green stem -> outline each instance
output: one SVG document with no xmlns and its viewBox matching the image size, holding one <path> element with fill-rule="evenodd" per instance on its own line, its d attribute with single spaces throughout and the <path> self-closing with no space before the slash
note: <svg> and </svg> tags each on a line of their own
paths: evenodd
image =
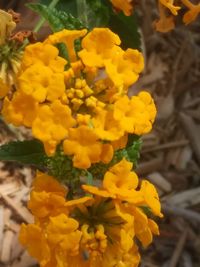
<svg viewBox="0 0 200 267">
<path fill-rule="evenodd" d="M 34 29 L 33 28 L 33 32 L 38 32 L 44 23 L 45 21 L 44 17 L 43 19 L 42 17 L 36 25 Z M 56 6 L 59 1 L 60 0 L 51 0 L 53 1 L 49 4 L 49 8 L 52 8 Z"/>
<path fill-rule="evenodd" d="M 86 27 L 88 27 L 88 23 L 87 10 L 87 5 L 86 0 L 76 0 L 77 10 L 78 17 Z"/>
</svg>

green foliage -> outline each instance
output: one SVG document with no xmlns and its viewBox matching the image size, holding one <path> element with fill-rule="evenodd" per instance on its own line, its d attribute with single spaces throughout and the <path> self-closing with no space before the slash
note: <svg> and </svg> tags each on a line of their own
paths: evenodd
<svg viewBox="0 0 200 267">
<path fill-rule="evenodd" d="M 34 166 L 36 168 L 40 170 L 48 173 L 48 174 L 53 176 L 67 185 L 73 188 L 73 192 L 80 184 L 80 177 L 83 171 L 79 169 L 74 168 L 72 162 L 71 158 L 64 155 L 60 152 L 59 148 L 53 157 L 48 157 L 45 152 L 43 145 L 40 141 L 34 139 L 32 140 L 20 141 L 16 141 L 0 146 L 0 160 L 17 162 L 22 164 Z"/>
<path fill-rule="evenodd" d="M 141 138 L 138 136 L 133 134 L 129 134 L 128 139 L 128 141 L 126 149 L 128 155 L 128 159 L 127 160 L 131 161 L 136 166 L 137 166 L 137 162 L 140 156 L 140 151 L 142 143 Z"/>
<path fill-rule="evenodd" d="M 22 164 L 34 165 L 35 166 L 39 169 L 44 169 L 46 162 L 47 156 L 46 156 L 44 151 L 43 144 L 40 142 L 34 139 L 35 140 L 19 141 L 14 141 L 4 145 L 0 146 L 0 160 L 9 161 L 15 161 Z"/>
<path fill-rule="evenodd" d="M 52 2 L 49 0 L 41 0 L 40 3 L 31 3 L 26 5 L 39 14 L 48 21 L 49 24 L 53 31 L 59 31 L 65 28 L 70 29 L 77 29 L 86 28 L 91 29 L 95 27 L 109 27 L 113 31 L 118 34 L 122 42 L 122 47 L 125 49 L 129 48 L 140 49 L 141 43 L 140 39 L 140 35 L 138 31 L 138 25 L 136 16 L 135 12 L 132 16 L 126 16 L 121 12 L 117 13 L 113 11 L 112 7 L 108 0 L 81 0 L 77 1 L 73 0 L 60 0 L 56 6 L 56 9 L 47 6 Z"/>
<path fill-rule="evenodd" d="M 71 13 L 66 13 L 68 12 L 58 10 L 55 8 L 49 8 L 48 6 L 38 3 L 31 3 L 26 5 L 28 6 L 28 7 L 43 17 L 49 24 L 52 30 L 55 32 L 59 31 L 63 29 L 71 29 L 69 30 L 76 29 L 80 29 L 84 28 L 84 26 L 79 19 L 74 17 Z"/>
<path fill-rule="evenodd" d="M 59 1 L 56 5 L 57 9 L 60 10 L 64 11 L 68 13 L 70 13 L 75 17 L 77 17 L 77 1 L 75 0 L 59 0 Z M 49 6 L 51 4 L 52 0 L 41 0 L 38 2 L 44 5 Z"/>
<path fill-rule="evenodd" d="M 101 2 L 103 1 L 95 0 L 87 0 L 86 3 L 86 10 L 87 14 L 88 24 L 89 29 L 91 29 L 95 27 L 104 27 L 108 26 L 110 16 L 109 13 L 109 9 Z"/>
<path fill-rule="evenodd" d="M 122 42 L 122 47 L 125 49 L 129 48 L 140 49 L 141 45 L 141 41 L 139 32 L 138 31 L 138 25 L 135 12 L 134 14 L 130 16 L 126 16 L 121 12 L 117 14 L 112 11 L 110 17 L 109 26 L 111 30 L 118 34 Z"/>
</svg>

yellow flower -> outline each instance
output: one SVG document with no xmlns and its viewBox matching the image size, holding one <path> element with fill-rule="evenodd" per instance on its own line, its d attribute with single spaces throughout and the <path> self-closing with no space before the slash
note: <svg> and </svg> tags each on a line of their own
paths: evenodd
<svg viewBox="0 0 200 267">
<path fill-rule="evenodd" d="M 38 108 L 38 102 L 30 95 L 24 94 L 23 92 L 17 91 L 16 91 L 13 96 L 12 100 L 9 100 L 7 97 L 4 99 L 2 113 L 5 119 L 8 123 L 11 123 L 16 126 L 20 126 L 25 125 L 23 126 L 31 127 L 34 120 L 37 114 Z"/>
<path fill-rule="evenodd" d="M 139 208 L 135 207 L 131 207 L 131 212 L 134 217 L 134 225 L 135 233 L 137 237 L 141 242 L 144 247 L 146 247 L 151 243 L 153 238 L 153 234 L 158 235 L 159 235 L 159 232 L 157 224 L 152 220 L 147 218 L 147 217 L 143 211 Z"/>
<path fill-rule="evenodd" d="M 103 188 L 110 192 L 114 194 L 118 194 L 123 192 L 123 190 L 127 190 L 136 189 L 138 185 L 138 179 L 137 175 L 133 172 L 131 172 L 133 164 L 125 159 L 123 159 L 118 163 L 116 164 L 107 171 L 104 177 L 103 182 Z"/>
<path fill-rule="evenodd" d="M 112 142 L 112 147 L 113 145 L 114 150 L 122 149 L 126 147 L 128 140 L 128 134 L 126 134 L 117 140 Z"/>
<path fill-rule="evenodd" d="M 129 133 L 134 133 L 138 135 L 141 135 L 149 132 L 152 128 L 152 124 L 154 121 L 156 113 L 156 108 L 154 104 L 153 100 L 148 92 L 141 92 L 137 95 L 139 96 L 133 96 L 130 100 L 127 95 L 123 97 L 116 101 L 114 105 L 114 118 L 119 121 L 121 128 L 125 131 Z"/>
<path fill-rule="evenodd" d="M 62 212 L 67 212 L 67 210 L 65 207 L 65 198 L 55 193 L 51 193 L 43 191 L 39 192 L 35 191 L 31 191 L 30 199 L 28 203 L 28 207 L 31 211 L 33 215 L 37 218 L 41 220 L 45 220 L 49 218 L 49 216 L 55 216 L 61 213 Z"/>
<path fill-rule="evenodd" d="M 76 61 L 77 58 L 76 53 L 74 47 L 74 41 L 86 35 L 87 31 L 86 29 L 80 30 L 69 30 L 65 29 L 63 30 L 55 33 L 51 35 L 45 40 L 45 44 L 53 44 L 64 43 L 66 46 L 70 59 L 71 63 L 72 62 Z"/>
<path fill-rule="evenodd" d="M 38 62 L 25 69 L 19 77 L 18 80 L 19 90 L 26 94 L 32 95 L 38 102 L 44 102 L 46 99 L 50 101 L 53 101 L 57 99 L 62 96 L 65 90 L 64 77 L 64 73 L 54 71 L 50 68 L 41 63 Z"/>
<path fill-rule="evenodd" d="M 160 16 L 159 20 L 154 21 L 153 26 L 154 24 L 155 29 L 160 32 L 167 32 L 173 29 L 174 29 L 175 25 L 174 21 L 174 17 L 172 15 L 168 16 L 166 14 L 166 9 L 159 1 L 158 5 L 159 11 L 159 16 Z"/>
<path fill-rule="evenodd" d="M 84 190 L 95 195 L 105 197 L 110 197 L 114 199 L 118 199 L 127 201 L 131 203 L 138 204 L 140 204 L 144 202 L 143 194 L 139 191 L 135 190 L 138 185 L 138 179 L 137 175 L 133 172 L 131 172 L 132 167 L 132 163 L 129 162 L 124 159 L 112 167 L 105 173 L 103 181 L 102 189 L 100 189 L 94 186 L 86 185 L 82 185 L 83 190 Z"/>
<path fill-rule="evenodd" d="M 5 97 L 9 91 L 10 89 L 8 85 L 4 83 L 3 79 L 0 77 L 0 99 Z"/>
<path fill-rule="evenodd" d="M 33 135 L 44 143 L 46 154 L 50 155 L 54 154 L 57 144 L 62 140 L 68 136 L 68 132 L 69 128 L 75 125 L 75 121 L 72 117 L 70 108 L 68 106 L 64 105 L 58 100 L 56 100 L 51 104 L 49 105 L 45 104 L 41 106 L 38 110 L 37 116 L 33 123 L 32 127 Z"/>
<path fill-rule="evenodd" d="M 132 14 L 133 6 L 132 0 L 110 0 L 114 7 L 118 10 L 122 10 L 123 12 L 126 16 L 130 16 Z"/>
<path fill-rule="evenodd" d="M 11 41 L 12 35 L 13 30 L 16 28 L 16 24 L 14 21 L 13 17 L 10 13 L 0 9 L 0 23 L 1 21 L 0 28 L 0 99 L 5 97 L 8 93 L 11 88 L 12 85 L 16 84 L 16 78 L 20 67 L 20 63 L 23 52 L 22 51 L 22 46 L 14 40 Z"/>
<path fill-rule="evenodd" d="M 61 57 L 58 56 L 59 52 L 59 51 L 56 47 L 52 45 L 39 42 L 36 42 L 38 43 L 27 45 L 26 47 L 23 55 L 22 68 L 23 71 L 30 67 L 31 66 L 38 63 L 42 64 L 47 67 L 48 67 L 54 72 L 62 72 L 64 71 L 64 67 L 67 63 L 67 61 Z"/>
<path fill-rule="evenodd" d="M 137 188 L 138 184 L 138 178 L 136 174 L 137 173 L 131 172 L 132 166 L 133 164 L 123 159 L 108 170 L 105 175 L 103 181 L 103 187 L 105 190 L 113 195 L 115 195 L 117 199 L 126 200 L 132 203 L 141 203 L 143 199 L 143 198 L 142 194 L 138 191 L 134 190 Z"/>
<path fill-rule="evenodd" d="M 74 209 L 73 217 L 78 219 L 80 221 L 82 234 L 81 244 L 82 262 L 79 258 L 79 264 L 83 263 L 85 258 L 87 260 L 88 266 L 99 266 L 101 267 L 108 266 L 112 267 L 117 266 L 128 266 L 133 267 L 130 263 L 131 258 L 133 262 L 134 255 L 127 260 L 127 254 L 135 249 L 135 245 L 133 240 L 134 234 L 133 224 L 134 220 L 131 215 L 117 210 L 115 203 L 110 199 L 98 198 L 93 199 L 95 200 L 92 205 L 87 206 L 82 210 L 78 208 Z M 127 220 L 131 220 L 131 224 L 128 224 L 126 220 L 128 216 L 131 217 Z"/>
<path fill-rule="evenodd" d="M 200 4 L 196 5 L 191 4 L 193 5 L 191 6 L 190 6 L 189 10 L 185 13 L 183 17 L 183 21 L 186 25 L 190 23 L 196 19 L 200 12 Z"/>
<path fill-rule="evenodd" d="M 57 216 L 50 217 L 49 222 L 44 223 L 40 226 L 36 224 L 22 225 L 19 238 L 21 243 L 26 247 L 31 256 L 35 257 L 39 261 L 40 265 L 44 267 L 65 266 L 69 266 L 70 261 L 70 257 L 76 257 L 79 253 L 79 246 L 82 232 L 78 230 L 79 223 L 75 220 L 66 216 L 66 215 L 62 213 Z"/>
<path fill-rule="evenodd" d="M 89 206 L 93 204 L 94 199 L 92 197 L 86 196 L 84 197 L 83 197 L 67 201 L 66 200 L 65 206 L 68 207 L 68 208 L 73 210 L 76 207 L 81 208 L 79 209 L 83 208 L 85 210 L 84 206 Z"/>
<path fill-rule="evenodd" d="M 64 252 L 65 256 L 67 255 L 70 256 L 74 256 L 78 254 L 79 252 L 79 244 L 82 233 L 78 230 L 79 224 L 76 220 L 68 217 L 64 214 L 60 214 L 60 215 L 54 217 L 50 217 L 50 220 L 46 229 L 47 239 L 51 247 L 56 247 L 58 251 L 59 250 Z M 65 261 L 64 257 L 63 259 L 63 263 Z M 59 255 L 60 253 L 56 254 Z"/>
<path fill-rule="evenodd" d="M 144 199 L 144 205 L 147 205 L 156 216 L 163 217 L 162 213 L 161 212 L 161 205 L 160 203 L 158 194 L 155 187 L 151 183 L 146 180 L 143 180 L 141 186 L 141 190 L 140 190 L 143 195 Z"/>
<path fill-rule="evenodd" d="M 54 216 L 59 214 L 64 211 L 67 212 L 67 210 L 65 207 L 65 198 L 67 193 L 67 189 L 62 185 L 54 178 L 44 173 L 38 172 L 36 177 L 34 181 L 33 182 L 33 187 L 28 204 L 29 210 L 30 208 L 34 216 L 41 220 L 48 219 L 49 216 Z"/>
<path fill-rule="evenodd" d="M 164 32 L 163 33 L 170 31 L 175 28 L 174 17 L 172 16 L 167 16 L 169 17 L 163 16 L 161 17 L 160 18 L 160 19 L 154 22 L 155 29 L 160 32 Z"/>
<path fill-rule="evenodd" d="M 67 188 L 62 185 L 54 178 L 53 177 L 46 174 L 38 171 L 37 174 L 37 175 L 33 182 L 32 187 L 33 185 L 33 190 L 37 192 L 41 192 L 44 191 L 50 193 L 54 193 L 61 196 L 66 197 L 68 191 Z"/>
<path fill-rule="evenodd" d="M 110 29 L 106 28 L 95 28 L 90 32 L 83 38 L 82 43 L 82 48 L 83 48 L 78 54 L 79 56 L 82 60 L 85 66 L 94 67 L 103 67 L 104 65 L 104 61 L 105 59 L 109 59 L 111 55 L 115 52 L 117 47 L 121 42 L 118 36 L 119 35 L 114 34 Z"/>
<path fill-rule="evenodd" d="M 69 155 L 73 155 L 73 165 L 78 168 L 81 168 L 86 169 L 90 167 L 91 163 L 95 163 L 101 161 L 109 162 L 112 158 L 113 154 L 112 146 L 111 145 L 103 144 L 102 143 L 98 141 L 98 137 L 94 132 L 92 128 L 91 130 L 88 126 L 82 125 L 75 129 L 70 129 L 69 132 L 69 139 L 66 139 L 63 144 L 64 152 L 65 154 Z M 106 157 L 105 156 L 106 153 Z"/>
<path fill-rule="evenodd" d="M 85 224 L 81 227 L 82 234 L 81 245 L 83 250 L 87 251 L 90 257 L 90 261 L 95 260 L 96 257 L 100 256 L 105 252 L 107 245 L 107 237 L 104 232 L 105 231 L 104 226 L 100 224 L 95 227 L 95 230 L 89 231 L 89 225 Z"/>
<path fill-rule="evenodd" d="M 15 28 L 16 27 L 16 23 L 13 20 L 12 15 L 0 9 L 0 19 L 1 23 L 0 30 L 0 45 L 3 45 L 8 37 L 10 37 L 10 36 L 12 32 Z"/>
<path fill-rule="evenodd" d="M 35 224 L 30 224 L 28 225 L 22 224 L 21 229 L 19 235 L 19 239 L 22 245 L 24 245 L 27 249 L 30 255 L 35 258 L 40 262 L 41 266 L 44 266 L 50 259 L 50 249 L 46 240 L 45 236 L 41 227 Z"/>
<path fill-rule="evenodd" d="M 177 11 L 181 9 L 181 7 L 179 6 L 175 6 L 174 4 L 174 0 L 159 0 L 161 4 L 170 10 L 173 15 L 177 15 L 178 13 Z"/>
<path fill-rule="evenodd" d="M 125 86 L 129 86 L 135 82 L 138 78 L 138 74 L 143 70 L 144 64 L 142 54 L 138 50 L 128 49 L 124 52 L 119 46 L 121 41 L 118 36 L 108 29 L 106 28 L 95 28 L 92 32 L 88 33 L 86 37 L 83 38 L 82 43 L 82 50 L 78 54 L 82 60 L 85 66 L 94 67 L 105 67 L 106 72 L 114 84 L 118 87 Z"/>
<path fill-rule="evenodd" d="M 144 66 L 144 60 L 142 54 L 137 50 L 132 49 L 128 49 L 124 52 L 121 48 L 114 56 L 104 61 L 105 65 L 106 72 L 116 87 L 120 87 L 123 86 L 128 87 L 137 81 L 140 72 L 143 70 Z"/>
<path fill-rule="evenodd" d="M 100 139 L 104 140 L 113 141 L 117 140 L 123 136 L 124 132 L 124 131 L 120 126 L 120 125 L 119 121 L 115 120 L 115 119 L 113 115 L 113 111 L 111 110 L 99 109 L 97 113 L 92 119 L 92 124 L 94 128 L 93 130 L 97 135 Z"/>
</svg>

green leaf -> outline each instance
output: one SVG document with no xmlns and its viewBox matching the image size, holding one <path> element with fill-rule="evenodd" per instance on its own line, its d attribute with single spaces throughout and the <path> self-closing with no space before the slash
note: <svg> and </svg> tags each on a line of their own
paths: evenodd
<svg viewBox="0 0 200 267">
<path fill-rule="evenodd" d="M 48 22 L 52 30 L 55 32 L 59 31 L 63 29 L 80 29 L 84 28 L 84 26 L 81 21 L 77 18 L 74 17 L 71 13 L 67 13 L 67 12 L 58 10 L 55 8 L 49 8 L 48 6 L 38 3 L 30 3 L 26 5 L 28 6 L 28 7 L 40 15 Z"/>
<path fill-rule="evenodd" d="M 86 27 L 90 29 L 94 28 L 95 27 L 103 27 L 108 25 L 109 17 L 109 10 L 107 6 L 102 3 L 102 1 L 96 0 L 81 0 L 77 1 L 73 0 L 60 0 L 58 4 L 56 6 L 58 10 L 62 10 L 73 15 L 75 17 L 80 19 L 84 25 Z M 40 3 L 47 6 L 51 3 L 51 0 L 40 0 Z"/>
<path fill-rule="evenodd" d="M 48 157 L 45 152 L 43 145 L 40 141 L 35 139 L 31 140 L 21 141 L 16 141 L 0 146 L 0 160 L 7 161 L 12 161 L 27 165 L 32 165 L 38 169 L 48 173 L 49 175 L 53 176 L 60 181 L 71 187 L 75 191 L 80 185 L 80 177 L 83 171 L 84 170 L 74 168 L 72 162 L 71 158 L 62 154 L 58 148 L 54 156 Z"/>
<path fill-rule="evenodd" d="M 14 141 L 4 145 L 0 146 L 0 160 L 9 161 L 15 161 L 19 163 L 31 165 L 33 165 L 40 169 L 43 169 L 46 163 L 47 156 L 46 156 L 43 145 L 42 143 L 34 139 L 35 140 L 18 141 Z"/>
<path fill-rule="evenodd" d="M 129 135 L 128 140 L 128 142 L 126 150 L 128 155 L 129 161 L 133 162 L 134 165 L 137 166 L 137 163 L 140 156 L 140 151 L 142 143 L 142 142 L 139 136 L 135 135 Z"/>
<path fill-rule="evenodd" d="M 57 4 L 56 6 L 58 10 L 60 10 L 64 11 L 68 13 L 70 13 L 75 17 L 77 17 L 77 8 L 76 1 L 74 0 L 60 0 Z M 44 5 L 49 6 L 51 4 L 52 0 L 41 0 L 38 2 Z"/>
<path fill-rule="evenodd" d="M 135 12 L 134 14 L 130 16 L 126 16 L 121 12 L 117 14 L 112 11 L 111 12 L 110 20 L 109 24 L 109 28 L 113 31 L 118 34 L 122 42 L 122 45 L 123 49 L 131 48 L 140 50 L 141 44 L 140 35 L 138 29 L 138 25 L 136 16 Z"/>
<path fill-rule="evenodd" d="M 88 14 L 86 14 L 88 22 L 88 26 L 90 30 L 91 29 L 95 27 L 106 27 L 108 24 L 110 16 L 109 13 L 109 8 L 100 1 L 98 0 L 87 0 L 85 1 L 87 5 L 86 12 Z"/>
</svg>

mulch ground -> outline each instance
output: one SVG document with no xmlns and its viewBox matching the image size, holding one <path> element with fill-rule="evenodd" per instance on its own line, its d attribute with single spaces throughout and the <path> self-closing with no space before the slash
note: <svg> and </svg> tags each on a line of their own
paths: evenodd
<svg viewBox="0 0 200 267">
<path fill-rule="evenodd" d="M 146 66 L 141 78 L 131 89 L 131 95 L 145 89 L 152 93 L 158 109 L 158 115 L 152 132 L 143 137 L 143 144 L 137 172 L 141 178 L 149 179 L 158 189 L 163 208 L 164 218 L 159 221 L 160 229 L 160 236 L 155 238 L 153 244 L 146 249 L 142 249 L 142 258 L 141 267 L 200 267 L 200 261 L 200 132 L 200 49 L 199 20 L 187 27 L 180 24 L 175 30 L 169 33 L 163 34 L 154 31 L 150 22 L 156 17 L 156 12 L 152 6 L 155 1 L 147 1 L 143 0 L 140 11 L 140 20 L 143 45 L 142 49 L 145 56 Z M 34 172 L 31 168 L 7 162 L 0 162 L 0 267 L 30 267 L 37 266 L 34 260 L 30 258 L 18 242 L 18 233 L 21 222 L 32 222 L 32 217 L 26 206 Z M 0 145 L 12 140 L 27 138 L 27 131 L 23 128 L 17 129 L 7 126 L 0 120 Z M 24 25 L 27 25 L 29 15 L 26 10 Z M 18 6 L 19 11 L 25 12 L 23 7 Z M 46 31 L 44 27 L 42 34 Z"/>
</svg>

